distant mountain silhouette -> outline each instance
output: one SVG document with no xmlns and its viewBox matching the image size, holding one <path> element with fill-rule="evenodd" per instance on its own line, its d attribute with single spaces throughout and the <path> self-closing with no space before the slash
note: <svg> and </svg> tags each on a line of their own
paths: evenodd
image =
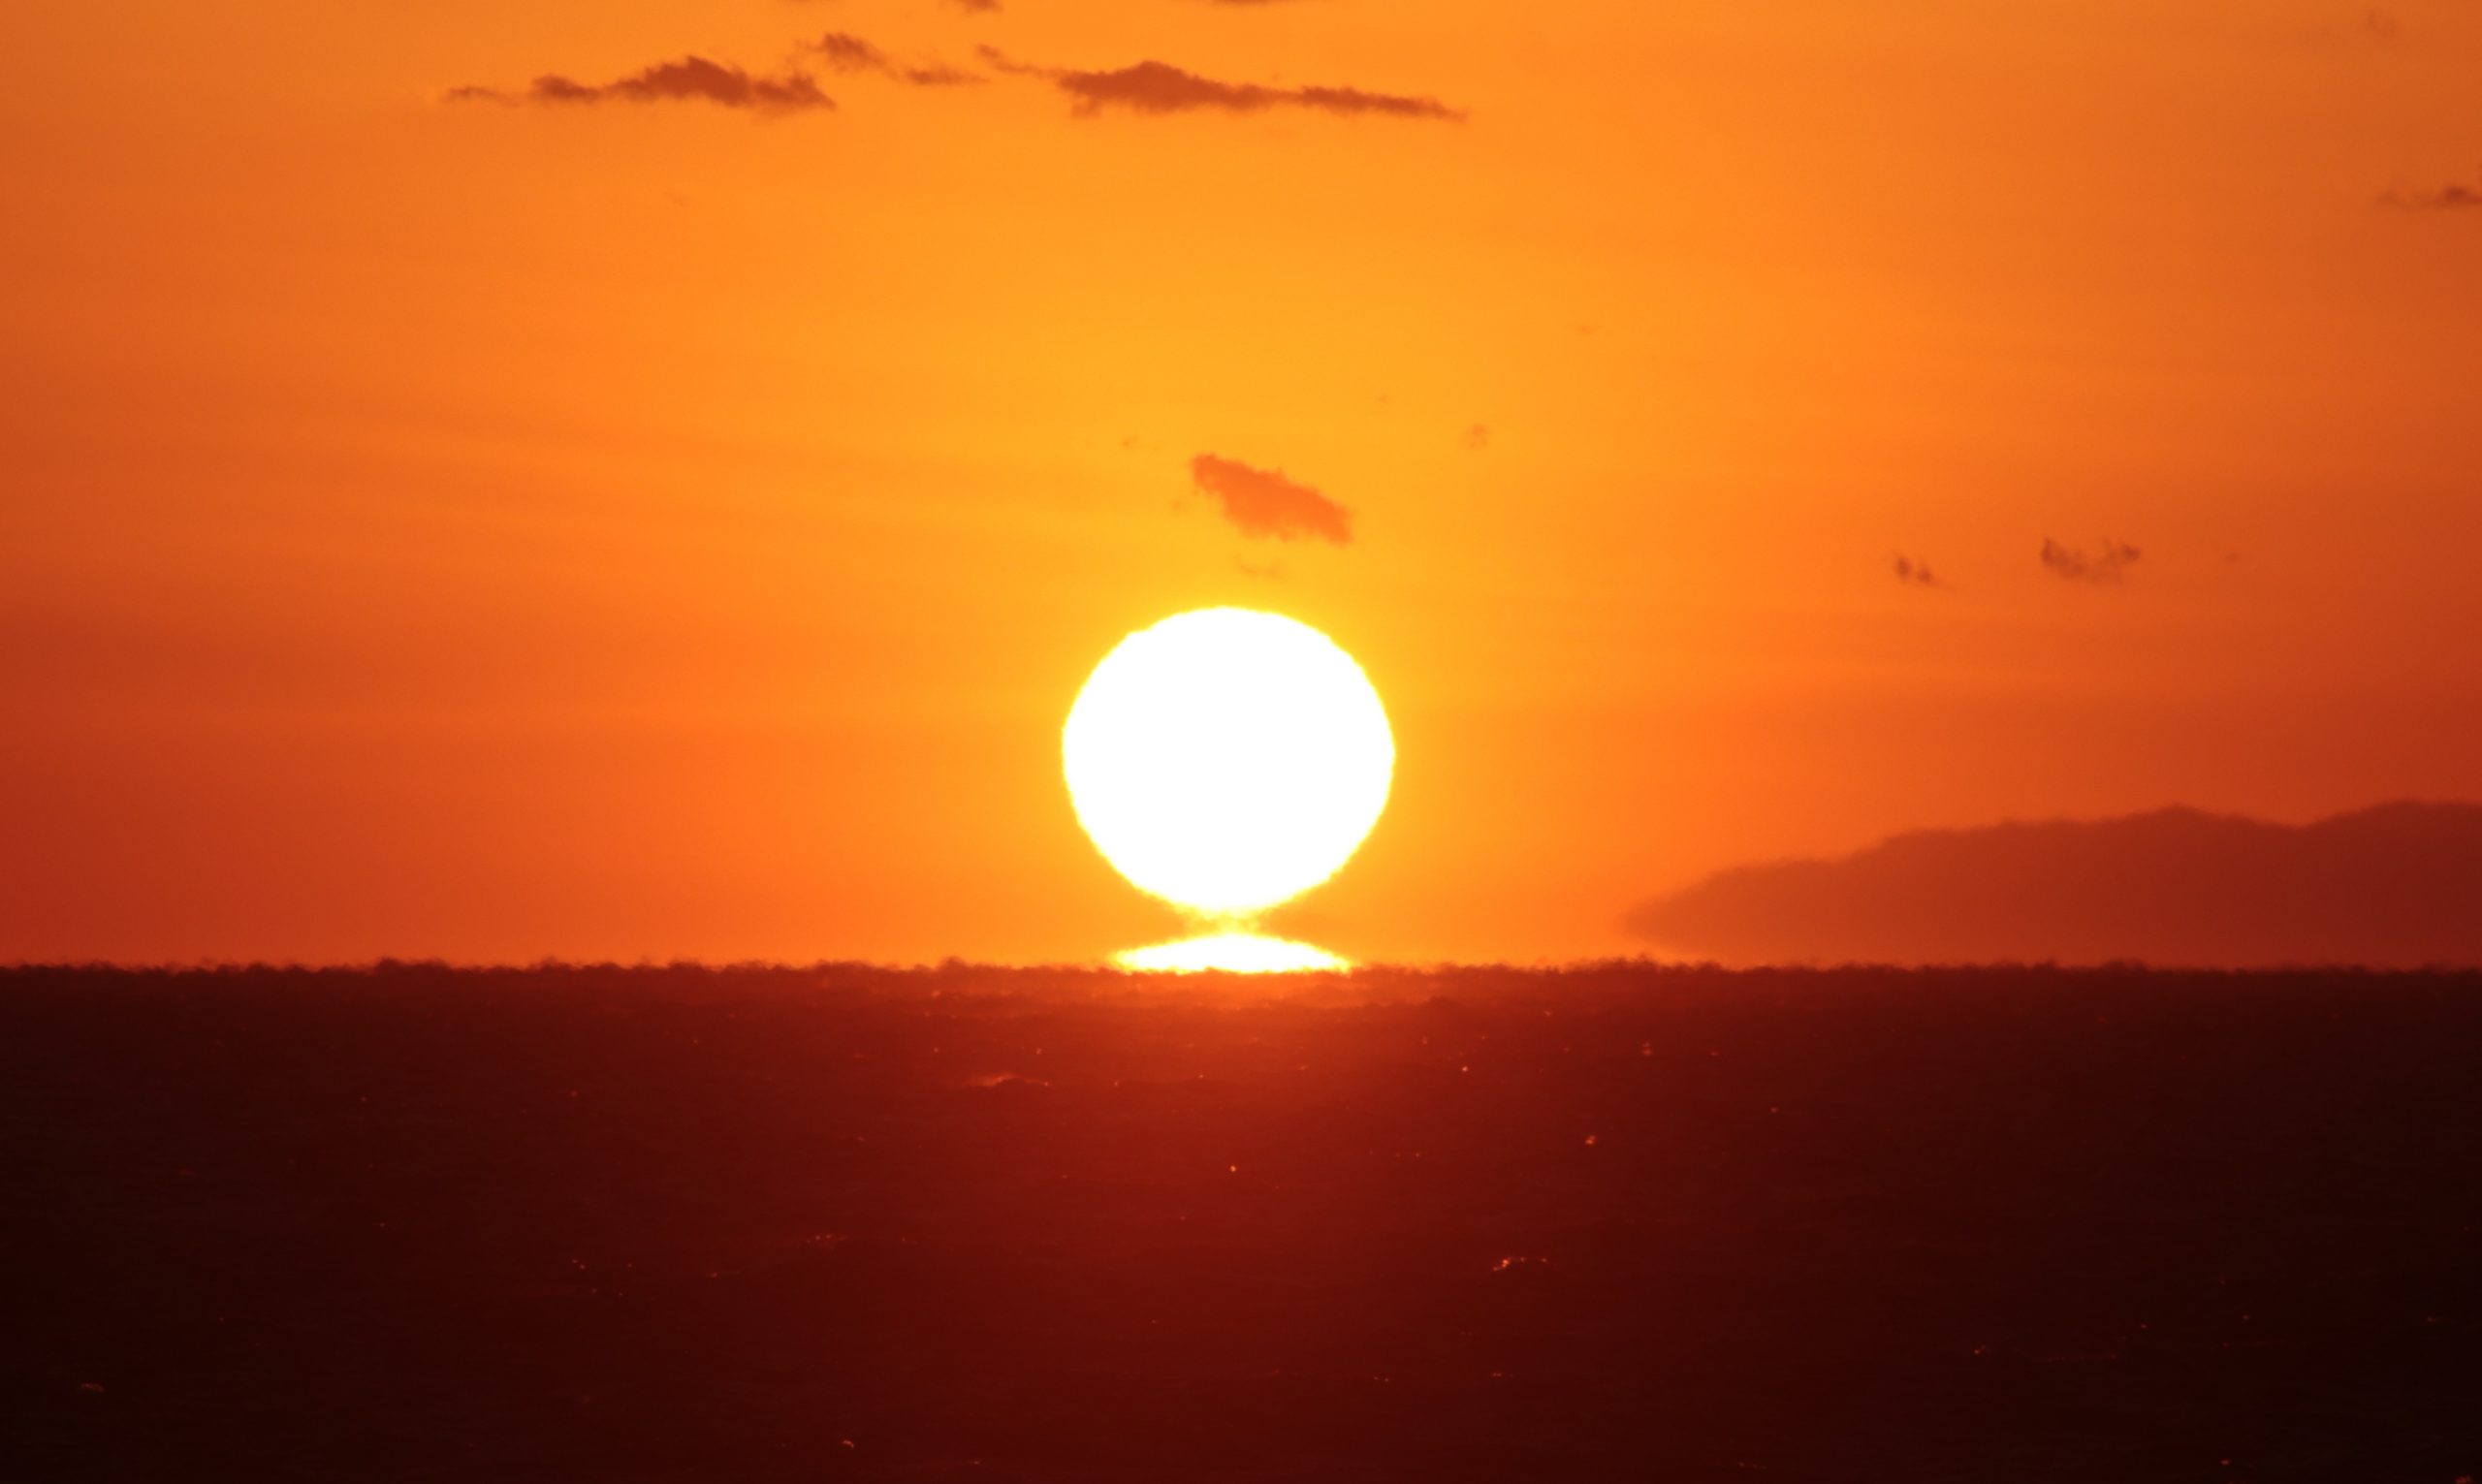
<svg viewBox="0 0 2482 1484">
<path fill-rule="evenodd" d="M 1739 867 L 1637 907 L 1628 920 L 1633 931 L 1670 952 L 1729 963 L 2100 963 L 2118 960 L 2183 965 L 2365 964 L 2378 966 L 2482 963 L 2482 805 L 2392 803 L 2296 828 L 2180 807 L 2098 822 L 2009 823 L 1976 830 L 1907 833 L 1846 858 Z"/>
</svg>

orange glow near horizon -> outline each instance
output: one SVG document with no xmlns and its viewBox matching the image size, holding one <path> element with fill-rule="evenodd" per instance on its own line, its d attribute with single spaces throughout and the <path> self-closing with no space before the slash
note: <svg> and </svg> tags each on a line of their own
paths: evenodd
<svg viewBox="0 0 2482 1484">
<path fill-rule="evenodd" d="M 1200 608 L 1279 612 L 1338 640 L 1382 686 L 1396 761 L 1378 827 L 1333 877 L 1259 925 L 1357 961 L 1566 960 L 1646 949 L 1638 909 L 1748 864 L 1846 855 L 1908 831 L 2138 814 L 2175 805 L 2295 824 L 2390 800 L 2482 799 L 2482 377 L 2481 7 L 2432 0 L 2052 5 L 1488 6 L 1477 1 L 945 5 L 454 0 L 381 13 L 313 0 L 130 0 L 12 16 L 27 68 L 0 96 L 13 209 L 0 240 L 0 959 L 1079 961 L 1201 930 L 1098 855 L 1062 797 L 1063 717 L 1112 638 Z M 1175 884 L 1188 900 L 1264 900 L 1273 884 Z"/>
</svg>

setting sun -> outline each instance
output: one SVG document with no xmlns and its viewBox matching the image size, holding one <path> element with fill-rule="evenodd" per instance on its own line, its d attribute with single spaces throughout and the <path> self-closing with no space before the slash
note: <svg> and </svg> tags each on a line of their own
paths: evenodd
<svg viewBox="0 0 2482 1484">
<path fill-rule="evenodd" d="M 1751 5 L 1450 0 L 41 1 L 9 9 L 9 215 L 0 249 L 0 1152 L 10 1201 L 2 1484 L 410 1478 L 627 1484 L 1044 1480 L 1760 1480 L 2474 1484 L 2482 1457 L 2482 0 L 1809 0 Z"/>
<path fill-rule="evenodd" d="M 1395 758 L 1392 737 L 1380 699 L 1355 661 L 1319 631 L 1281 616 L 1233 607 L 1184 613 L 1128 637 L 1095 669 L 1063 729 L 1066 776 L 1078 818 L 1104 857 L 1140 889 L 1210 919 L 1243 920 L 1324 881 L 1345 864 L 1371 829 L 1386 803 Z"/>
<path fill-rule="evenodd" d="M 1351 962 L 1313 945 L 1249 932 L 1225 931 L 1121 952 L 1113 957 L 1113 963 L 1122 969 L 1147 973 L 1193 973 L 1205 972 L 1274 974 L 1352 968 Z"/>
</svg>

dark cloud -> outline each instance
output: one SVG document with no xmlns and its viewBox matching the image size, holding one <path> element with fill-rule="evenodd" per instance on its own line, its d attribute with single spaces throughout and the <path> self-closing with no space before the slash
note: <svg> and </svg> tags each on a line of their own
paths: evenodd
<svg viewBox="0 0 2482 1484">
<path fill-rule="evenodd" d="M 2482 187 L 2462 182 L 2451 182 L 2440 187 L 2425 190 L 2393 188 L 2380 197 L 2381 205 L 2398 209 L 2412 211 L 2449 211 L 2482 208 Z"/>
<path fill-rule="evenodd" d="M 1480 451 L 1485 450 L 1489 446 L 1491 434 L 1487 426 L 1475 424 L 1469 426 L 1463 435 L 1462 442 L 1468 450 Z"/>
<path fill-rule="evenodd" d="M 1784 862 L 1731 869 L 1637 908 L 1628 921 L 1638 934 L 1671 951 L 1733 963 L 2146 963 L 2241 967 L 2292 963 L 2482 964 L 2482 805 L 2393 804 L 2298 828 L 2180 808 L 2096 822 L 2054 822 L 1901 835 L 1843 860 Z"/>
<path fill-rule="evenodd" d="M 1352 513 L 1314 489 L 1290 480 L 1279 470 L 1263 470 L 1209 453 L 1194 457 L 1190 464 L 1195 488 L 1217 499 L 1226 520 L 1247 535 L 1289 541 L 1304 537 L 1316 537 L 1340 546 L 1352 541 Z"/>
<path fill-rule="evenodd" d="M 957 8 L 971 14 L 989 14 L 999 12 L 1002 8 L 1001 0 L 947 0 Z"/>
<path fill-rule="evenodd" d="M 791 71 L 780 77 L 761 77 L 695 55 L 653 65 L 628 77 L 608 83 L 587 84 L 555 73 L 536 78 L 525 89 L 514 92 L 484 86 L 462 86 L 448 93 L 449 100 L 548 105 L 589 105 L 609 102 L 637 103 L 698 101 L 728 108 L 769 112 L 833 109 L 835 104 L 807 74 Z"/>
<path fill-rule="evenodd" d="M 1252 113 L 1281 108 L 1299 108 L 1340 115 L 1371 114 L 1460 121 L 1465 114 L 1432 98 L 1373 92 L 1353 87 L 1319 85 L 1289 88 L 1218 80 L 1154 59 L 1109 71 L 1089 71 L 1018 63 L 987 45 L 978 50 L 986 62 L 1002 73 L 1047 79 L 1075 102 L 1074 112 L 1087 117 L 1116 108 L 1146 114 L 1202 111 Z"/>
<path fill-rule="evenodd" d="M 810 48 L 821 55 L 829 67 L 840 72 L 885 71 L 894 65 L 887 54 L 866 40 L 848 33 L 829 32 L 810 45 Z"/>
<path fill-rule="evenodd" d="M 979 75 L 943 64 L 908 64 L 900 62 L 869 41 L 849 33 L 829 32 L 808 47 L 822 57 L 827 67 L 842 73 L 874 73 L 916 85 L 937 86 L 979 83 L 988 80 Z"/>
<path fill-rule="evenodd" d="M 1928 564 L 1917 562 L 1899 553 L 1893 559 L 1893 570 L 1897 582 L 1906 585 L 1944 590 L 1949 584 L 1937 577 Z"/>
<path fill-rule="evenodd" d="M 2142 557 L 2139 548 L 2120 541 L 2104 539 L 2095 552 L 2066 546 L 2046 537 L 2040 552 L 2040 560 L 2045 567 L 2063 579 L 2098 585 L 2116 585 L 2122 582 L 2126 569 Z"/>
</svg>

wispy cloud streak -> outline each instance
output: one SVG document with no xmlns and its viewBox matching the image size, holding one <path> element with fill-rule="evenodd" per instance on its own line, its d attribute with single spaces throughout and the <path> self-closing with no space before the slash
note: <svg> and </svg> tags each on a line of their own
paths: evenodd
<svg viewBox="0 0 2482 1484">
<path fill-rule="evenodd" d="M 742 69 L 694 55 L 655 64 L 610 83 L 589 84 L 556 73 L 539 76 L 522 89 L 513 91 L 485 86 L 460 86 L 447 95 L 450 101 L 550 106 L 587 106 L 613 103 L 704 102 L 724 108 L 768 112 L 832 110 L 836 105 L 809 75 L 795 71 L 775 77 L 755 76 Z"/>
<path fill-rule="evenodd" d="M 2125 542 L 2105 538 L 2093 552 L 2067 546 L 2046 537 L 2040 551 L 2040 559 L 2044 567 L 2065 580 L 2096 585 L 2117 585 L 2122 583 L 2127 569 L 2141 559 L 2141 550 Z"/>
<path fill-rule="evenodd" d="M 810 45 L 809 48 L 819 55 L 830 69 L 843 73 L 872 73 L 918 86 L 967 85 L 987 81 L 981 75 L 939 63 L 920 64 L 902 63 L 874 44 L 850 33 L 830 32 Z"/>
<path fill-rule="evenodd" d="M 1461 122 L 1465 113 L 1432 97 L 1383 93 L 1351 86 L 1327 85 L 1286 87 L 1220 80 L 1153 59 L 1112 70 L 1080 70 L 1018 62 L 987 45 L 977 49 L 986 63 L 1005 74 L 1046 79 L 1073 100 L 1075 113 L 1089 117 L 1113 109 L 1152 115 L 1205 111 L 1249 114 L 1279 109 L 1302 109 L 1340 116 L 1378 115 Z"/>
</svg>

